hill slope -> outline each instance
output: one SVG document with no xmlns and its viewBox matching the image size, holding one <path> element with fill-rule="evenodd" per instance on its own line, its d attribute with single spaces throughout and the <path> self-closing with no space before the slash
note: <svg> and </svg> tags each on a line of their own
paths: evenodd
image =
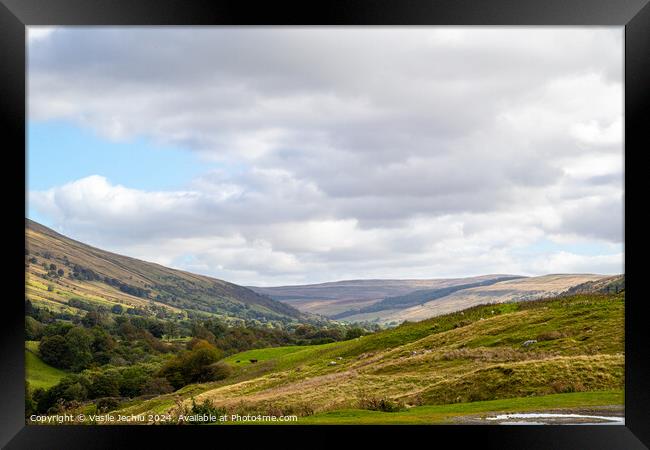
<svg viewBox="0 0 650 450">
<path fill-rule="evenodd" d="M 42 302 L 55 311 L 73 311 L 89 303 L 110 308 L 116 304 L 139 310 L 147 310 L 163 316 L 183 314 L 214 315 L 227 319 L 246 319 L 291 321 L 303 316 L 298 310 L 241 286 L 221 280 L 169 268 L 160 265 L 105 251 L 68 238 L 27 218 L 26 223 L 26 297 L 35 302 Z"/>
<path fill-rule="evenodd" d="M 216 408 L 232 413 L 317 415 L 308 421 L 318 423 L 319 414 L 344 410 L 372 409 L 377 405 L 405 405 L 408 409 L 401 415 L 406 415 L 424 405 L 448 405 L 461 411 L 468 402 L 519 398 L 522 407 L 543 403 L 551 407 L 561 407 L 563 403 L 535 402 L 536 398 L 574 392 L 575 407 L 586 406 L 610 395 L 599 396 L 599 392 L 619 392 L 623 387 L 624 355 L 624 294 L 588 294 L 516 303 L 481 306 L 415 323 L 408 323 L 399 327 L 349 341 L 306 347 L 286 347 L 248 351 L 228 357 L 225 361 L 233 367 L 235 373 L 224 381 L 188 386 L 175 393 L 146 401 L 137 401 L 119 411 L 127 414 L 173 412 L 180 401 L 189 407 L 193 398 L 198 403 L 209 399 Z M 614 395 L 618 403 L 623 396 Z"/>
<path fill-rule="evenodd" d="M 355 280 L 309 285 L 270 287 L 250 287 L 255 291 L 291 305 L 304 312 L 320 314 L 333 319 L 348 322 L 366 321 L 387 324 L 398 324 L 405 320 L 417 321 L 480 304 L 522 301 L 551 297 L 564 293 L 596 292 L 598 286 L 607 284 L 613 280 L 620 280 L 621 276 L 614 277 L 590 274 L 557 274 L 533 277 L 494 274 L 467 278 L 416 280 Z M 625 286 L 619 283 L 620 287 L 611 292 L 618 292 Z"/>
<path fill-rule="evenodd" d="M 343 318 L 348 321 L 357 321 L 370 320 L 382 323 L 400 323 L 405 320 L 412 321 L 417 321 L 467 308 L 476 305 L 483 304 L 525 301 L 556 296 L 566 291 L 573 286 L 587 282 L 600 280 L 608 277 L 600 275 L 584 274 L 559 274 L 512 279 L 454 291 L 448 295 L 440 297 L 431 296 L 431 300 L 423 300 L 417 305 L 365 313 L 359 313 Z"/>
<path fill-rule="evenodd" d="M 361 309 L 377 303 L 387 298 L 407 295 L 416 291 L 443 289 L 471 283 L 489 282 L 500 278 L 516 276 L 502 275 L 485 275 L 473 277 L 444 279 L 407 279 L 403 280 L 389 279 L 367 280 L 349 280 L 307 285 L 301 285 L 270 287 L 249 287 L 254 291 L 291 305 L 302 311 L 332 317 Z"/>
</svg>

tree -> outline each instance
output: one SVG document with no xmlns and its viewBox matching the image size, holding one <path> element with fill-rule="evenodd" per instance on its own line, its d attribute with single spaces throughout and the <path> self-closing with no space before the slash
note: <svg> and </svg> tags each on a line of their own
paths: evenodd
<svg viewBox="0 0 650 450">
<path fill-rule="evenodd" d="M 72 324 L 63 322 L 54 322 L 46 326 L 44 331 L 44 335 L 48 336 L 57 335 L 64 336 L 68 331 L 74 327 Z"/>
<path fill-rule="evenodd" d="M 215 319 L 209 319 L 203 323 L 203 326 L 209 331 L 217 338 L 221 338 L 225 336 L 226 332 L 228 331 L 228 327 L 222 322 Z"/>
<path fill-rule="evenodd" d="M 108 364 L 114 356 L 114 351 L 117 346 L 117 343 L 113 337 L 105 330 L 99 327 L 95 327 L 91 331 L 93 335 L 93 342 L 91 348 L 93 356 L 93 360 L 96 364 L 101 365 Z"/>
<path fill-rule="evenodd" d="M 357 338 L 362 336 L 366 334 L 365 330 L 362 330 L 364 329 L 358 327 L 354 327 L 347 330 L 345 334 L 345 339 L 348 340 Z"/>
<path fill-rule="evenodd" d="M 157 321 L 153 321 L 149 323 L 148 330 L 153 336 L 157 338 L 161 338 L 165 332 L 165 328 L 163 323 Z"/>
<path fill-rule="evenodd" d="M 202 381 L 207 381 L 210 377 L 211 369 L 208 367 L 223 357 L 224 353 L 206 341 L 195 339 L 191 344 L 191 349 L 177 355 L 166 363 L 160 370 L 159 375 L 165 377 L 174 388 L 178 389 L 183 386 L 190 383 Z"/>
<path fill-rule="evenodd" d="M 81 401 L 86 399 L 90 382 L 87 377 L 77 374 L 70 374 L 63 378 L 58 384 L 47 390 L 39 389 L 34 390 L 32 397 L 36 404 L 36 409 L 40 414 L 58 409 L 57 405 L 62 402 Z"/>
<path fill-rule="evenodd" d="M 57 266 L 55 264 L 51 263 L 49 266 L 49 270 L 54 271 L 58 270 L 57 269 Z"/>
<path fill-rule="evenodd" d="M 39 322 L 32 317 L 28 316 L 25 319 L 25 340 L 40 340 L 43 335 L 44 326 Z"/>
<path fill-rule="evenodd" d="M 71 384 L 63 391 L 63 397 L 71 400 L 75 400 L 82 401 L 86 399 L 88 394 L 86 387 L 79 382 Z"/>
<path fill-rule="evenodd" d="M 25 315 L 28 316 L 33 316 L 36 312 L 36 311 L 33 306 L 32 302 L 28 299 L 26 299 L 25 304 Z"/>
<path fill-rule="evenodd" d="M 160 377 L 155 377 L 150 379 L 145 382 L 141 389 L 141 394 L 146 395 L 158 395 L 170 393 L 174 390 L 172 386 L 166 378 Z"/>
<path fill-rule="evenodd" d="M 199 339 L 205 340 L 211 343 L 215 343 L 215 335 L 204 327 L 201 323 L 194 323 L 192 326 L 192 336 Z"/>
<path fill-rule="evenodd" d="M 63 336 L 57 335 L 47 336 L 40 341 L 39 348 L 39 353 L 42 360 L 48 364 L 58 368 L 67 368 L 66 362 L 67 360 L 67 351 L 66 340 Z"/>
<path fill-rule="evenodd" d="M 102 317 L 100 313 L 95 311 L 90 311 L 86 313 L 86 315 L 82 318 L 81 322 L 85 327 L 90 328 L 101 324 L 102 322 Z"/>
<path fill-rule="evenodd" d="M 119 315 L 123 313 L 124 309 L 121 304 L 116 304 L 111 308 L 111 312 L 114 314 L 118 314 Z"/>
<path fill-rule="evenodd" d="M 89 398 L 112 397 L 120 396 L 120 374 L 115 370 L 109 370 L 100 373 L 93 378 L 89 391 Z"/>
<path fill-rule="evenodd" d="M 91 350 L 91 346 L 93 342 L 93 338 L 92 334 L 83 328 L 79 327 L 74 327 L 65 335 L 66 349 L 66 358 L 65 362 L 68 368 L 76 372 L 84 369 L 92 362 L 93 358 Z"/>
<path fill-rule="evenodd" d="M 232 370 L 231 366 L 226 363 L 222 361 L 218 361 L 218 362 L 210 364 L 206 369 L 202 371 L 200 379 L 197 381 L 205 382 L 212 381 L 216 381 L 224 379 L 228 377 L 232 374 Z"/>
<path fill-rule="evenodd" d="M 65 273 L 63 269 L 58 269 L 57 271 L 57 275 L 62 277 L 63 275 L 64 277 L 64 273 Z"/>
<path fill-rule="evenodd" d="M 151 373 L 142 366 L 134 366 L 124 369 L 121 374 L 120 393 L 122 396 L 133 397 L 140 395 L 142 392 L 142 388 L 150 377 Z"/>
</svg>

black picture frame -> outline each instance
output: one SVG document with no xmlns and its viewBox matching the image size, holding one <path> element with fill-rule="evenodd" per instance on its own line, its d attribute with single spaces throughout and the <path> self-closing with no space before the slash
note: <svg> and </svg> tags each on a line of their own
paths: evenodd
<svg viewBox="0 0 650 450">
<path fill-rule="evenodd" d="M 0 0 L 0 100 L 3 141 L 14 144 L 4 146 L 5 168 L 2 179 L 6 193 L 11 194 L 25 181 L 25 154 L 18 149 L 26 150 L 26 68 L 25 27 L 29 25 L 428 25 L 608 25 L 625 26 L 625 205 L 631 193 L 630 182 L 644 169 L 638 163 L 650 146 L 645 128 L 650 124 L 650 0 L 401 0 L 340 0 L 314 3 L 305 1 L 255 2 L 248 0 Z M 650 393 L 646 384 L 650 377 L 650 335 L 645 314 L 645 299 L 631 261 L 631 253 L 636 255 L 635 263 L 640 265 L 643 249 L 630 248 L 630 224 L 626 213 L 625 227 L 626 315 L 625 346 L 625 426 L 521 426 L 517 427 L 471 426 L 404 426 L 211 427 L 26 426 L 24 418 L 24 304 L 19 297 L 24 294 L 24 273 L 22 265 L 24 237 L 24 222 L 25 202 L 15 194 L 15 202 L 4 218 L 9 233 L 5 237 L 5 250 L 10 255 L 8 267 L 3 273 L 7 285 L 1 317 L 2 343 L 0 381 L 2 404 L 0 411 L 0 444 L 7 448 L 128 448 L 143 437 L 151 448 L 156 440 L 169 444 L 172 435 L 189 447 L 203 439 L 216 445 L 226 435 L 250 448 L 256 440 L 265 445 L 275 442 L 282 444 L 319 442 L 338 446 L 343 431 L 362 435 L 364 446 L 383 441 L 393 435 L 408 445 L 442 444 L 441 437 L 459 444 L 471 439 L 483 448 L 578 449 L 646 448 L 650 443 Z"/>
</svg>

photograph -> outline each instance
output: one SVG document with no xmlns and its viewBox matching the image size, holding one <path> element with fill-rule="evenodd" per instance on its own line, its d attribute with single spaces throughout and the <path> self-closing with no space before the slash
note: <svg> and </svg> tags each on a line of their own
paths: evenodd
<svg viewBox="0 0 650 450">
<path fill-rule="evenodd" d="M 26 27 L 25 273 L 24 326 L 25 424 L 29 427 L 77 425 L 490 425 L 626 425 L 624 80 L 625 26 L 31 26 Z"/>
</svg>

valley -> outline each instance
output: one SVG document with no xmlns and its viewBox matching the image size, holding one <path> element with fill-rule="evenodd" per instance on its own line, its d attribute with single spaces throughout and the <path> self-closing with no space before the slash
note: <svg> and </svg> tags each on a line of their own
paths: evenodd
<svg viewBox="0 0 650 450">
<path fill-rule="evenodd" d="M 560 274 L 531 277 L 499 275 L 449 279 L 411 280 L 361 280 L 326 283 L 320 285 L 249 288 L 107 252 L 68 238 L 31 221 L 26 224 L 26 348 L 27 410 L 41 414 L 72 413 L 166 416 L 172 424 L 191 414 L 295 416 L 300 424 L 349 423 L 464 423 L 487 421 L 491 414 L 558 411 L 562 414 L 582 411 L 621 414 L 624 382 L 624 277 L 586 274 Z"/>
</svg>

